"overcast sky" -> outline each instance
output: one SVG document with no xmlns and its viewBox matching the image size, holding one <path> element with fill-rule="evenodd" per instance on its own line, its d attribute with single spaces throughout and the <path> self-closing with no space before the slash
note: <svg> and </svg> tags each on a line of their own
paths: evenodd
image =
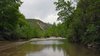
<svg viewBox="0 0 100 56">
<path fill-rule="evenodd" d="M 53 3 L 58 0 L 22 0 L 23 2 L 23 3 L 20 8 L 21 13 L 23 13 L 24 14 L 26 18 L 30 18 L 39 19 L 47 23 L 52 23 L 56 22 L 57 23 L 57 21 L 56 21 L 58 16 L 57 15 L 57 11 L 55 9 L 55 5 Z"/>
</svg>

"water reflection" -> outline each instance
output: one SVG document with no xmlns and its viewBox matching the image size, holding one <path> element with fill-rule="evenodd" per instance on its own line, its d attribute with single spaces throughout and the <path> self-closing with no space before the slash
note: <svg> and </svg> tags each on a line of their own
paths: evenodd
<svg viewBox="0 0 100 56">
<path fill-rule="evenodd" d="M 60 49 L 57 47 L 56 46 L 54 50 L 51 46 L 49 47 L 47 47 L 41 50 L 42 51 L 35 52 L 31 52 L 26 55 L 27 56 L 65 56 L 64 53 L 63 49 L 58 50 Z"/>
<path fill-rule="evenodd" d="M 44 41 L 34 41 L 29 43 L 23 44 L 25 45 L 17 46 L 18 47 L 8 49 L 4 51 L 0 52 L 0 56 L 100 56 L 100 53 L 95 52 L 88 49 L 82 46 L 76 44 L 72 44 L 67 42 L 65 42 L 61 40 L 49 40 L 51 41 L 46 40 Z"/>
<path fill-rule="evenodd" d="M 44 45 L 42 46 L 46 47 L 41 50 L 40 51 L 27 53 L 27 55 L 25 56 L 66 56 L 64 53 L 63 49 L 57 45 L 60 45 L 64 43 L 57 40 L 46 40 L 44 41 L 39 41 L 31 42 L 31 44 L 40 45 Z"/>
</svg>

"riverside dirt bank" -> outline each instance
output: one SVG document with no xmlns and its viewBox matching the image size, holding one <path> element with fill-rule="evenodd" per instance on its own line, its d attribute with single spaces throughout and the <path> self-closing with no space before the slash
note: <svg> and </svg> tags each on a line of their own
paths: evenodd
<svg viewBox="0 0 100 56">
<path fill-rule="evenodd" d="M 13 48 L 17 46 L 21 45 L 28 42 L 28 41 L 16 42 L 4 41 L 0 41 L 0 52 L 3 51 L 7 50 L 8 49 Z"/>
<path fill-rule="evenodd" d="M 66 38 L 56 37 L 52 37 L 48 38 L 34 38 L 30 40 L 26 41 L 19 41 L 15 42 L 9 41 L 0 41 L 0 52 L 3 51 L 7 50 L 8 49 L 13 48 L 20 45 L 27 43 L 27 42 L 36 41 L 49 40 L 57 40 L 64 39 Z"/>
</svg>

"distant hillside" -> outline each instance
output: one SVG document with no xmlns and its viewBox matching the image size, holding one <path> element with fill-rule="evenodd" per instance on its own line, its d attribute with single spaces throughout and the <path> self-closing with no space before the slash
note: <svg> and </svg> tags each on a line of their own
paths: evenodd
<svg viewBox="0 0 100 56">
<path fill-rule="evenodd" d="M 49 26 L 50 28 L 51 24 L 42 22 L 41 20 L 35 19 L 28 19 L 26 20 L 30 23 L 30 27 L 31 25 L 34 29 L 35 28 L 42 30 L 46 30 Z"/>
</svg>

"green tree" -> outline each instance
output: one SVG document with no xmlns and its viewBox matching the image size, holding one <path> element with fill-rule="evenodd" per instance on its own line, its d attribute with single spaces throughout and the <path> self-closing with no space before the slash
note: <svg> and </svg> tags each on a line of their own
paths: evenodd
<svg viewBox="0 0 100 56">
<path fill-rule="evenodd" d="M 20 6 L 22 2 L 19 0 L 1 0 L 0 3 L 0 36 L 1 36 L 7 39 L 11 39 L 7 37 L 10 37 L 8 36 L 12 37 L 10 35 L 14 35 L 13 34 L 18 26 L 18 23 L 20 18 L 19 14 L 20 16 L 19 7 Z"/>
<path fill-rule="evenodd" d="M 58 0 L 58 2 L 55 2 L 55 3 L 57 7 L 56 7 L 59 12 L 58 13 L 59 18 L 58 19 L 62 20 L 62 22 L 63 28 L 60 28 L 62 29 L 64 28 L 65 29 L 61 32 L 65 33 L 64 36 L 66 36 L 69 40 L 80 43 L 88 44 L 92 43 L 96 43 L 100 42 L 100 34 L 98 33 L 100 33 L 99 29 L 100 31 L 100 21 L 99 17 L 100 19 L 99 15 L 100 9 L 99 11 L 100 5 L 99 7 L 100 0 L 90 0 L 86 1 L 84 0 L 80 0 L 77 2 L 77 6 L 76 6 L 74 10 L 74 8 L 71 3 L 71 2 L 68 1 L 67 3 L 66 0 Z"/>
<path fill-rule="evenodd" d="M 69 25 L 72 21 L 72 16 L 70 15 L 73 15 L 74 9 L 73 5 L 72 7 L 72 2 L 71 1 L 59 0 L 58 1 L 58 2 L 53 3 L 56 4 L 56 10 L 59 11 L 58 14 L 59 18 L 58 16 L 58 20 L 60 20 L 64 23 L 61 24 L 65 27 L 61 28 L 66 30 L 63 31 L 63 34 L 66 34 L 63 36 L 67 36 L 67 31 L 69 27 Z"/>
</svg>

